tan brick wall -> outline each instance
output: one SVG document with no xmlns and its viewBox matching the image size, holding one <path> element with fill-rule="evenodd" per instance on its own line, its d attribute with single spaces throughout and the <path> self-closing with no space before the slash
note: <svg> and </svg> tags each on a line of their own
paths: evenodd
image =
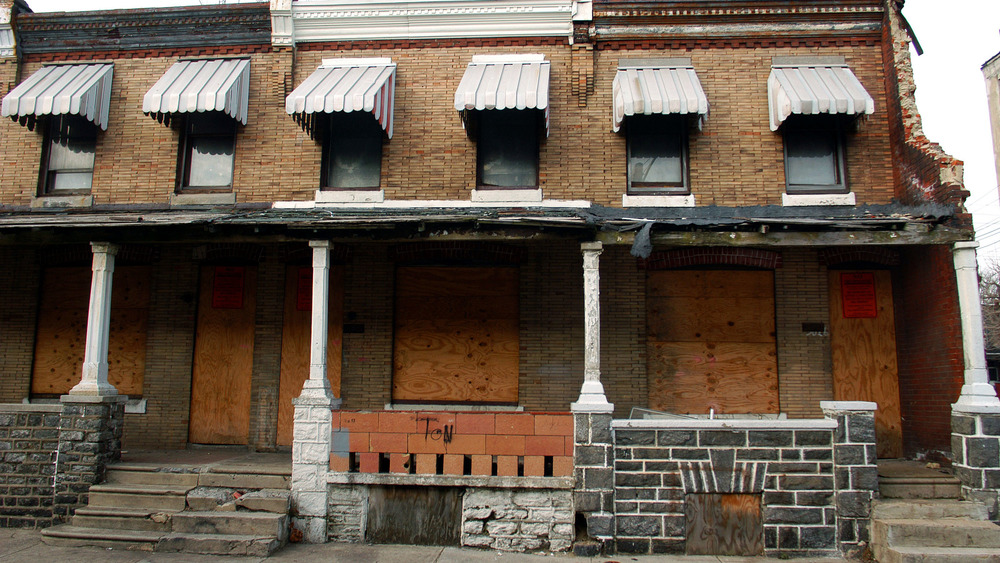
<svg viewBox="0 0 1000 563">
<path fill-rule="evenodd" d="M 32 247 L 20 247 L 0 246 L 0 403 L 19 403 L 29 395 L 36 327 L 37 307 L 33 306 L 37 301 L 40 278 L 40 268 L 37 261 L 38 252 Z"/>
<path fill-rule="evenodd" d="M 646 310 L 645 293 L 646 273 L 637 268 L 635 258 L 630 255 L 628 246 L 605 246 L 600 258 L 601 270 L 601 356 L 601 377 L 609 402 L 615 404 L 615 417 L 627 417 L 632 407 L 646 407 L 648 403 L 648 384 L 646 358 Z"/>
</svg>

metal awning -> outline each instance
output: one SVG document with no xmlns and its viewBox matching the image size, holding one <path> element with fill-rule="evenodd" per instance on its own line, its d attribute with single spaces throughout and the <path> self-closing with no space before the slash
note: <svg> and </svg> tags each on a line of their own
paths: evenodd
<svg viewBox="0 0 1000 563">
<path fill-rule="evenodd" d="M 771 131 L 776 131 L 787 117 L 792 114 L 812 115 L 819 114 L 869 115 L 874 112 L 874 101 L 848 66 L 842 62 L 819 62 L 812 64 L 795 63 L 794 59 L 785 63 L 776 59 L 768 79 L 768 98 Z"/>
<path fill-rule="evenodd" d="M 359 59 L 324 59 L 321 66 L 287 96 L 285 110 L 311 134 L 313 127 L 312 115 L 318 113 L 348 112 L 361 111 L 372 113 L 388 137 L 392 138 L 393 124 L 395 77 L 396 64 L 388 58 L 363 58 Z"/>
<path fill-rule="evenodd" d="M 613 131 L 618 132 L 625 117 L 634 115 L 677 114 L 697 115 L 699 129 L 703 124 L 709 112 L 709 103 L 690 59 L 623 59 L 619 63 L 612 87 L 613 103 Z"/>
<path fill-rule="evenodd" d="M 178 113 L 221 111 L 245 125 L 247 121 L 248 95 L 250 80 L 250 59 L 228 59 L 188 60 L 175 63 L 153 86 L 145 95 L 143 101 L 143 112 L 162 122 L 169 121 L 170 115 Z"/>
<path fill-rule="evenodd" d="M 12 90 L 3 98 L 1 114 L 32 128 L 36 117 L 47 115 L 79 115 L 92 122 L 103 130 L 107 130 L 113 71 L 113 63 L 99 64 L 64 64 L 44 66 Z"/>
<path fill-rule="evenodd" d="M 549 86 L 550 64 L 541 54 L 527 54 L 523 55 L 475 55 L 469 64 L 455 93 L 455 109 L 461 112 L 472 110 L 535 109 L 544 111 L 546 136 L 549 129 Z"/>
</svg>

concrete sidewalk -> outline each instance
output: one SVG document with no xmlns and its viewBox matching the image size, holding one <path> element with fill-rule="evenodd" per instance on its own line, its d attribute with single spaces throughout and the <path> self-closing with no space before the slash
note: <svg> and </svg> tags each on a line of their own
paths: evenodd
<svg viewBox="0 0 1000 563">
<path fill-rule="evenodd" d="M 194 563 L 277 562 L 409 563 L 484 563 L 488 562 L 521 563 L 565 562 L 580 563 L 638 562 L 643 563 L 709 563 L 776 562 L 780 560 L 770 558 L 698 556 L 639 556 L 623 555 L 589 558 L 580 558 L 567 554 L 545 555 L 529 555 L 482 550 L 445 547 L 387 545 L 326 544 L 320 545 L 290 544 L 269 558 L 210 556 L 181 553 L 155 553 L 136 551 L 123 551 L 89 547 L 74 548 L 50 546 L 42 542 L 40 532 L 36 530 L 0 529 L 0 562 L 7 563 L 134 563 L 189 562 Z M 802 563 L 841 563 L 847 561 L 841 558 L 802 558 L 793 560 Z"/>
</svg>

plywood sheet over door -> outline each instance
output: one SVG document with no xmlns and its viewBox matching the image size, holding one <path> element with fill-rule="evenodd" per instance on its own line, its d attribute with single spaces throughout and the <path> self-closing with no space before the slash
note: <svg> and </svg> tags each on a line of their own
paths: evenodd
<svg viewBox="0 0 1000 563">
<path fill-rule="evenodd" d="M 244 444 L 248 442 L 255 317 L 256 268 L 248 266 L 202 266 L 201 273 L 197 328 L 192 379 L 191 409 L 188 442 L 207 444 Z"/>
<path fill-rule="evenodd" d="M 42 282 L 31 388 L 32 395 L 59 395 L 68 393 L 81 379 L 84 356 L 92 271 L 90 267 L 54 267 L 45 269 Z M 141 396 L 143 392 L 150 286 L 150 271 L 148 266 L 119 266 L 114 272 L 112 282 L 112 301 L 109 338 L 108 379 L 122 394 Z"/>
<path fill-rule="evenodd" d="M 708 413 L 712 408 L 718 413 L 777 413 L 779 409 L 776 352 L 773 271 L 676 270 L 648 272 L 647 281 L 647 358 L 650 381 L 650 408 L 677 413 Z"/>
<path fill-rule="evenodd" d="M 875 415 L 878 458 L 894 458 L 902 456 L 902 435 L 891 279 L 890 271 L 868 271 L 831 271 L 829 275 L 832 359 L 833 363 L 833 388 L 835 400 L 870 401 L 879 404 Z"/>
<path fill-rule="evenodd" d="M 309 376 L 311 339 L 312 271 L 311 266 L 287 266 L 280 376 L 277 436 L 277 445 L 291 445 L 292 439 L 294 410 L 291 400 L 300 394 L 304 382 Z M 327 355 L 327 374 L 334 396 L 340 397 L 343 315 L 343 270 L 339 267 L 331 267 L 329 278 L 329 309 Z"/>
<path fill-rule="evenodd" d="M 393 401 L 427 402 L 516 403 L 518 399 L 519 309 L 518 302 L 519 270 L 513 267 L 398 267 L 397 272 L 393 391 Z"/>
</svg>

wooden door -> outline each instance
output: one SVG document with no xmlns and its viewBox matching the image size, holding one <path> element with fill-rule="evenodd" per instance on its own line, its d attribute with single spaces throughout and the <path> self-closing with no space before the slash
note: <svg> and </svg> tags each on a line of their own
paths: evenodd
<svg viewBox="0 0 1000 563">
<path fill-rule="evenodd" d="M 397 271 L 393 390 L 393 401 L 436 403 L 497 403 L 516 404 L 518 399 L 519 349 L 519 308 L 518 304 L 519 270 L 513 267 L 399 267 Z"/>
<path fill-rule="evenodd" d="M 777 413 L 779 409 L 775 328 L 773 271 L 674 270 L 649 272 L 647 279 L 647 359 L 650 382 L 649 408 L 676 413 L 708 413 L 712 408 L 717 413 Z"/>
<path fill-rule="evenodd" d="M 875 415 L 876 427 L 877 453 L 879 458 L 894 458 L 902 456 L 902 435 L 891 279 L 890 272 L 883 270 L 866 271 L 833 271 L 829 273 L 832 362 L 834 400 L 871 401 L 879 404 Z"/>
<path fill-rule="evenodd" d="M 52 267 L 43 272 L 32 375 L 31 392 L 32 396 L 64 395 L 81 380 L 84 355 L 92 272 L 90 267 Z M 108 380 L 120 393 L 135 397 L 142 396 L 145 363 L 150 287 L 150 270 L 148 266 L 125 266 L 116 268 L 112 281 L 112 301 L 109 332 Z"/>
<path fill-rule="evenodd" d="M 255 316 L 256 269 L 249 266 L 204 266 L 201 270 L 200 290 L 192 382 L 189 442 L 208 444 L 248 444 Z"/>
<path fill-rule="evenodd" d="M 310 266 L 287 266 L 280 375 L 277 438 L 277 445 L 292 445 L 294 408 L 291 400 L 300 395 L 304 381 L 309 378 L 311 338 L 312 270 Z M 327 374 L 334 396 L 340 397 L 343 317 L 342 313 L 343 291 L 343 268 L 331 267 L 329 278 L 329 310 L 327 356 Z"/>
</svg>

